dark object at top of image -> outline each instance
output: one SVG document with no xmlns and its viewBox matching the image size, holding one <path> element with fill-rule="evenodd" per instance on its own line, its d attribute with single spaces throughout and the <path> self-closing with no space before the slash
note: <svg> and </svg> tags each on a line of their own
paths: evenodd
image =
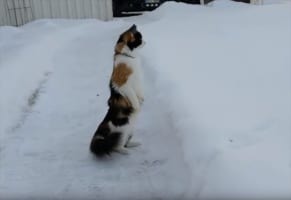
<svg viewBox="0 0 291 200">
<path fill-rule="evenodd" d="M 112 0 L 113 10 L 113 16 L 116 17 L 129 16 L 136 15 L 140 14 L 145 11 L 151 11 L 155 9 L 161 5 L 163 3 L 167 1 L 172 1 L 188 3 L 193 4 L 200 4 L 200 0 Z M 250 0 L 233 0 L 236 1 L 250 3 Z M 206 4 L 214 0 L 204 0 L 205 5 Z"/>
</svg>

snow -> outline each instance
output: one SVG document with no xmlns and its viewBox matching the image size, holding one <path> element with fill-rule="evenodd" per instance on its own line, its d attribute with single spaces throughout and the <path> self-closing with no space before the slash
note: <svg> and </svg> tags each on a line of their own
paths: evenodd
<svg viewBox="0 0 291 200">
<path fill-rule="evenodd" d="M 263 0 L 262 3 L 264 5 L 273 4 L 286 3 L 290 3 L 290 0 Z"/>
<path fill-rule="evenodd" d="M 0 197 L 28 199 L 49 197 L 57 199 L 68 198 L 111 199 L 130 199 L 138 196 L 142 199 L 196 198 L 291 198 L 291 5 L 290 1 L 277 2 L 269 0 L 263 7 L 227 1 L 216 1 L 207 7 L 169 2 L 152 12 L 139 16 L 104 22 L 93 20 L 39 20 L 18 28 L 10 27 L 0 27 L 0 65 L 1 119 L 0 140 Z M 89 153 L 89 142 L 97 126 L 106 112 L 106 101 L 109 95 L 108 82 L 111 73 L 113 47 L 120 33 L 136 22 L 147 43 L 141 52 L 145 76 L 146 96 L 134 138 L 142 142 L 142 146 L 131 150 L 131 154 L 127 156 L 116 154 L 106 159 L 98 160 Z"/>
</svg>

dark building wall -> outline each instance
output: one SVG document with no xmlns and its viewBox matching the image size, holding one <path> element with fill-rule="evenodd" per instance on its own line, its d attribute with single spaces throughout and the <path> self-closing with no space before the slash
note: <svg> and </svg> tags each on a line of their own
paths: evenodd
<svg viewBox="0 0 291 200">
<path fill-rule="evenodd" d="M 250 0 L 231 0 L 234 1 L 239 2 L 250 3 Z M 213 0 L 204 0 L 204 1 L 206 4 L 212 1 L 215 1 Z"/>
<path fill-rule="evenodd" d="M 250 3 L 250 0 L 232 0 L 238 2 Z"/>
<path fill-rule="evenodd" d="M 175 1 L 189 3 L 196 4 L 200 4 L 200 0 L 177 0 Z M 250 3 L 250 0 L 232 0 L 238 2 Z M 205 5 L 206 4 L 213 1 L 215 0 L 204 0 Z"/>
<path fill-rule="evenodd" d="M 172 1 L 188 3 L 193 4 L 200 4 L 200 0 L 168 0 L 150 1 L 149 3 L 145 0 L 112 0 L 113 12 L 113 16 L 116 17 L 124 16 L 135 15 L 134 13 L 153 10 L 158 7 L 163 3 L 168 1 Z M 234 1 L 241 2 L 250 3 L 250 0 L 232 0 Z M 213 1 L 215 0 L 204 0 L 205 5 L 206 4 Z"/>
</svg>

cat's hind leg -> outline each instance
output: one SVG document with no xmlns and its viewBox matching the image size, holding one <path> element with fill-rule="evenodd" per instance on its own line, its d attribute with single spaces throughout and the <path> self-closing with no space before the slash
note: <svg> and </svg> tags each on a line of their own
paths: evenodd
<svg viewBox="0 0 291 200">
<path fill-rule="evenodd" d="M 118 146 L 114 148 L 114 151 L 125 155 L 128 154 L 129 154 L 128 148 L 127 150 L 125 147 L 128 140 L 127 134 L 123 132 L 121 135 L 120 140 Z"/>
</svg>

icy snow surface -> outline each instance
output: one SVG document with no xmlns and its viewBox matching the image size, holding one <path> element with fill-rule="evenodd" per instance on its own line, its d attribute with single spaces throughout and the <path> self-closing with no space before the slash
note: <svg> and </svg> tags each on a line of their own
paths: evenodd
<svg viewBox="0 0 291 200">
<path fill-rule="evenodd" d="M 0 26 L 0 199 L 16 198 L 25 199 L 38 199 L 48 197 L 55 199 L 136 199 L 156 199 L 238 198 L 291 198 L 291 11 L 291 2 L 285 1 L 259 6 L 223 1 L 217 1 L 206 7 L 176 3 L 167 3 L 155 11 L 140 16 L 105 22 L 94 20 L 39 20 L 18 28 Z M 147 43 L 141 51 L 145 80 L 146 94 L 145 103 L 138 120 L 134 137 L 143 145 L 130 150 L 131 154 L 127 156 L 116 154 L 104 159 L 96 159 L 89 152 L 88 145 L 95 130 L 107 110 L 106 103 L 109 94 L 108 83 L 112 69 L 113 47 L 120 33 L 133 24 L 137 24 Z"/>
</svg>

